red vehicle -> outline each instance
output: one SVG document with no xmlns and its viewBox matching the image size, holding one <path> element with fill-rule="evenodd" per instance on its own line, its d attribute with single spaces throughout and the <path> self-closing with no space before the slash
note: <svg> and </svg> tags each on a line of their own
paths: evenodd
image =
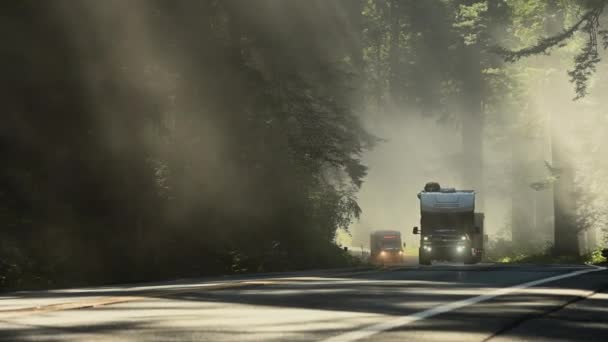
<svg viewBox="0 0 608 342">
<path fill-rule="evenodd" d="M 388 230 L 372 231 L 370 238 L 370 255 L 372 263 L 378 264 L 399 263 L 403 263 L 403 251 L 402 246 L 405 247 L 405 243 L 402 244 L 401 235 L 400 231 Z"/>
</svg>

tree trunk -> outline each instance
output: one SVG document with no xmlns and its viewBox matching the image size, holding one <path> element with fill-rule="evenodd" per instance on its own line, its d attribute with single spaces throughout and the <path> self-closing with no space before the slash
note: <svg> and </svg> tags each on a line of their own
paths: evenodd
<svg viewBox="0 0 608 342">
<path fill-rule="evenodd" d="M 522 137 L 514 127 L 511 135 L 512 163 L 512 183 L 511 188 L 512 192 L 511 197 L 512 206 L 511 215 L 511 223 L 512 243 L 516 246 L 525 248 L 530 236 L 530 230 L 537 228 L 532 225 L 533 218 L 530 214 L 531 205 L 530 200 L 530 194 L 537 196 L 531 190 L 528 185 L 529 174 L 527 158 L 526 143 L 522 141 Z"/>
<path fill-rule="evenodd" d="M 553 108 L 549 107 L 550 115 L 552 167 L 556 169 L 559 173 L 559 179 L 554 183 L 553 194 L 554 216 L 554 253 L 557 255 L 566 255 L 573 256 L 580 255 L 578 233 L 576 227 L 576 212 L 574 190 L 574 172 L 571 164 L 567 158 L 568 154 L 564 147 L 557 138 L 559 135 L 557 122 L 564 119 L 556 116 L 560 112 L 559 108 Z M 563 14 L 559 9 L 555 0 L 548 1 L 547 10 L 548 13 L 556 13 L 558 15 L 548 16 L 545 29 L 547 34 L 551 35 L 561 31 L 563 24 Z M 544 89 L 552 89 L 548 84 Z M 553 103 L 549 100 L 544 102 L 548 104 Z"/>
<path fill-rule="evenodd" d="M 399 2 L 395 0 L 390 2 L 390 29 L 389 52 L 389 78 L 388 82 L 389 92 L 389 97 L 390 105 L 397 109 L 400 103 L 400 99 L 402 96 L 401 85 L 399 81 L 399 66 L 400 46 L 399 42 L 401 33 L 400 24 Z"/>
<path fill-rule="evenodd" d="M 465 47 L 466 64 L 463 94 L 464 107 L 463 105 L 462 128 L 463 168 L 463 187 L 476 190 L 479 194 L 476 200 L 476 210 L 483 213 L 484 207 L 483 196 L 482 192 L 483 186 L 482 158 L 483 146 L 483 107 L 481 57 L 481 51 L 476 44 Z"/>
<path fill-rule="evenodd" d="M 552 136 L 552 167 L 559 170 L 559 179 L 554 184 L 553 205 L 554 203 L 554 237 L 555 255 L 561 255 L 576 256 L 580 254 L 579 243 L 576 220 L 576 211 L 574 193 L 574 171 L 570 162 L 565 158 L 567 154 L 564 147 L 559 142 L 556 138 L 556 124 L 557 118 L 551 117 L 553 129 Z"/>
</svg>

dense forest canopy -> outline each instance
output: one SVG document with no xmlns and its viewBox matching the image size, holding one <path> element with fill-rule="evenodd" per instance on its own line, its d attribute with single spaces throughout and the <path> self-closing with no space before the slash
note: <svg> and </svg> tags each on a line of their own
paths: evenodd
<svg viewBox="0 0 608 342">
<path fill-rule="evenodd" d="M 26 0 L 2 4 L 3 119 L 0 128 L 0 149 L 5 157 L 0 173 L 0 285 L 7 287 L 51 286 L 167 278 L 196 275 L 328 267 L 353 263 L 338 245 L 363 245 L 372 229 L 399 229 L 407 233 L 418 217 L 415 195 L 428 180 L 479 190 L 492 239 L 503 238 L 524 249 L 552 242 L 563 253 L 577 254 L 597 245 L 608 219 L 605 149 L 607 115 L 602 102 L 607 67 L 601 56 L 608 43 L 604 1 L 345 0 L 279 1 L 60 0 L 48 2 Z"/>
</svg>

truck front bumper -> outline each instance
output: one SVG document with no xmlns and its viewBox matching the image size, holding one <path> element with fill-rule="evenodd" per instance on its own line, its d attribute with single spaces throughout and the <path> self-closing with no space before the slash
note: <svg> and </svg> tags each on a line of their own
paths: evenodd
<svg viewBox="0 0 608 342">
<path fill-rule="evenodd" d="M 395 252 L 380 252 L 375 258 L 376 261 L 382 263 L 399 263 L 403 261 L 403 253 Z"/>
<path fill-rule="evenodd" d="M 478 250 L 470 248 L 470 247 L 462 244 L 446 245 L 434 245 L 428 244 L 422 246 L 419 251 L 420 255 L 428 259 L 435 260 L 461 260 L 472 255 L 474 256 L 478 254 Z"/>
</svg>

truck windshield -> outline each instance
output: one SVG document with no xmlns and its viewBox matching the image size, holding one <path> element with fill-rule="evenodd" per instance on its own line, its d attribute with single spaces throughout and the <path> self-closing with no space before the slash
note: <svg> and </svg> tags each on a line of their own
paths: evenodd
<svg viewBox="0 0 608 342">
<path fill-rule="evenodd" d="M 400 241 L 397 239 L 393 239 L 389 240 L 382 240 L 381 245 L 382 243 L 382 248 L 400 248 Z"/>
<path fill-rule="evenodd" d="M 474 216 L 472 213 L 425 213 L 422 217 L 422 222 L 421 222 L 423 233 L 424 234 L 460 232 L 467 231 L 473 226 Z"/>
</svg>

